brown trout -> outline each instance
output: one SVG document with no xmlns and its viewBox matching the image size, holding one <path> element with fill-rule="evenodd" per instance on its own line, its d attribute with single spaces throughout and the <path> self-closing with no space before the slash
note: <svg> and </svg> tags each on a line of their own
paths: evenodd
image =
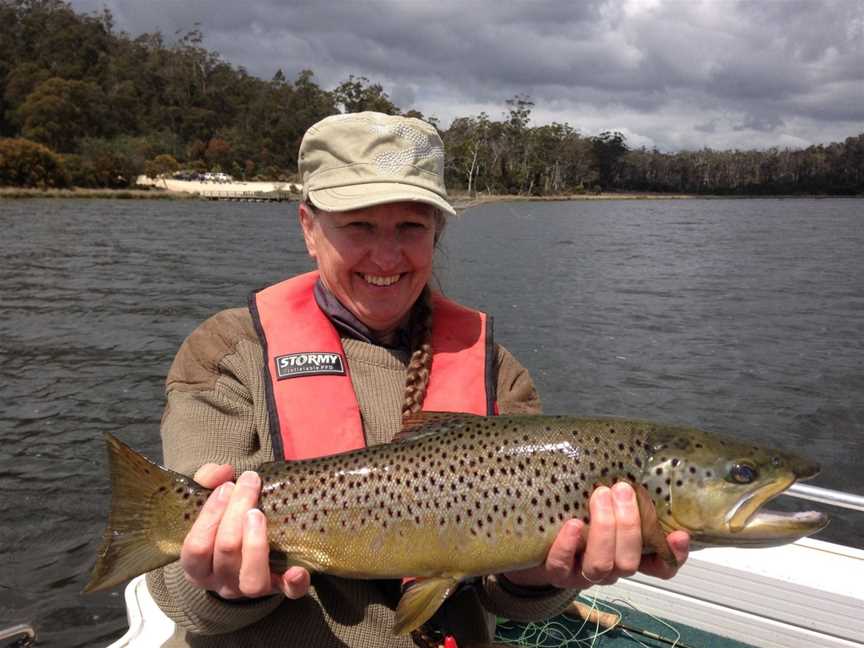
<svg viewBox="0 0 864 648">
<path fill-rule="evenodd" d="M 430 617 L 462 579 L 541 565 L 561 525 L 575 516 L 590 524 L 588 501 L 594 487 L 624 480 L 634 484 L 642 517 L 645 548 L 675 562 L 663 535 L 678 528 L 689 532 L 694 546 L 717 545 L 760 547 L 786 543 L 816 532 L 827 524 L 827 516 L 813 512 L 789 514 L 760 512 L 761 506 L 797 481 L 816 476 L 820 466 L 787 452 L 760 447 L 686 427 L 617 419 L 588 419 L 563 416 L 482 416 L 437 413 L 414 416 L 394 443 L 311 460 L 269 463 L 258 468 L 263 482 L 259 505 L 268 520 L 268 535 L 275 562 L 348 578 L 420 578 L 398 603 L 396 633 L 415 630 Z M 104 589 L 178 559 L 182 542 L 210 492 L 189 478 L 156 465 L 109 435 L 107 439 L 112 483 L 112 511 L 87 591 Z"/>
</svg>

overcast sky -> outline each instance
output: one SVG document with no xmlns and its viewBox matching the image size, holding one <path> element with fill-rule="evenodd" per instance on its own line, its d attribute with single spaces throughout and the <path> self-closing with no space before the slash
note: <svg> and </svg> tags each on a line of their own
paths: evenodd
<svg viewBox="0 0 864 648">
<path fill-rule="evenodd" d="M 496 120 L 506 111 L 505 100 L 517 94 L 529 95 L 536 104 L 531 123 L 566 122 L 588 136 L 604 130 L 622 130 L 631 146 L 655 146 L 661 149 L 798 147 L 841 140 L 864 131 L 864 0 L 563 0 L 511 2 L 504 0 L 304 0 L 71 0 L 74 8 L 87 11 L 108 7 L 114 13 L 117 28 L 133 35 L 159 30 L 169 39 L 199 23 L 207 48 L 218 52 L 229 62 L 267 80 L 280 68 L 290 80 L 303 68 L 313 69 L 319 84 L 330 90 L 352 73 L 382 84 L 400 109 L 415 108 L 448 126 L 453 118 L 486 112 Z"/>
</svg>

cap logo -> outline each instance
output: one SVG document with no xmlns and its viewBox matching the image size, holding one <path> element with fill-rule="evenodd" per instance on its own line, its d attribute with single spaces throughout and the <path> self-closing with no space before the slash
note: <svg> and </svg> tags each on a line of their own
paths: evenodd
<svg viewBox="0 0 864 648">
<path fill-rule="evenodd" d="M 375 159 L 375 164 L 381 171 L 391 174 L 397 174 L 407 166 L 414 166 L 418 163 L 425 160 L 431 160 L 439 174 L 443 173 L 444 152 L 442 146 L 436 145 L 430 135 L 419 130 L 404 124 L 390 124 L 375 123 L 370 126 L 370 131 L 379 135 L 394 135 L 408 141 L 414 146 L 398 151 L 378 154 Z"/>
</svg>

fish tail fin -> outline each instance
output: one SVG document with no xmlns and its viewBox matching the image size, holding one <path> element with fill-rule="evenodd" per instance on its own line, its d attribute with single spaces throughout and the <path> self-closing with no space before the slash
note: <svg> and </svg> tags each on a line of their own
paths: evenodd
<svg viewBox="0 0 864 648">
<path fill-rule="evenodd" d="M 189 478 L 157 465 L 124 444 L 112 435 L 106 434 L 112 492 L 109 518 L 95 565 L 84 591 L 89 592 L 107 589 L 135 576 L 158 568 L 178 559 L 183 541 L 197 515 L 194 507 L 200 505 L 210 492 Z"/>
</svg>

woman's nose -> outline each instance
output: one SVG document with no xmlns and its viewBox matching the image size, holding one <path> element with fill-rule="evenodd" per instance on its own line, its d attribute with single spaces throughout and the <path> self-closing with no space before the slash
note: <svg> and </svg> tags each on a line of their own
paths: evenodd
<svg viewBox="0 0 864 648">
<path fill-rule="evenodd" d="M 381 233 L 374 241 L 370 255 L 371 260 L 382 270 L 395 269 L 401 261 L 402 257 L 402 246 L 397 234 L 393 233 Z"/>
</svg>

